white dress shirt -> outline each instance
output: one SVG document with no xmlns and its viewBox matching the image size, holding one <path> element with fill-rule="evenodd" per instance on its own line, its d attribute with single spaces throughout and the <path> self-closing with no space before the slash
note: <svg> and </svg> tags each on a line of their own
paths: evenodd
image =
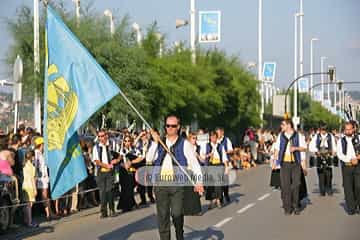
<svg viewBox="0 0 360 240">
<path fill-rule="evenodd" d="M 337 147 L 337 155 L 340 160 L 346 163 L 350 163 L 351 161 L 351 159 L 356 158 L 355 151 L 352 142 L 352 137 L 345 136 L 347 137 L 345 137 L 347 144 L 347 148 L 346 155 L 343 154 L 342 143 L 341 145 L 342 138 L 340 139 L 339 140 Z"/>
<path fill-rule="evenodd" d="M 104 145 L 101 143 L 99 143 L 99 147 L 102 148 L 102 155 L 101 162 L 105 164 L 109 164 L 111 160 L 108 159 L 108 155 L 106 150 L 106 146 L 109 146 L 109 142 L 108 142 Z M 100 157 L 97 149 L 97 145 L 96 144 L 93 148 L 92 160 L 94 163 L 97 159 L 98 160 L 100 161 Z"/>
<path fill-rule="evenodd" d="M 319 151 L 319 149 L 317 147 L 317 135 L 315 135 L 311 140 L 311 141 L 309 145 L 309 151 L 313 153 L 315 153 Z M 328 134 L 322 135 L 321 133 L 320 135 L 320 147 L 324 147 L 326 148 L 330 147 L 328 145 L 327 138 Z M 336 145 L 335 138 L 330 134 L 332 145 L 332 152 L 335 153 L 336 153 L 337 149 Z"/>
</svg>

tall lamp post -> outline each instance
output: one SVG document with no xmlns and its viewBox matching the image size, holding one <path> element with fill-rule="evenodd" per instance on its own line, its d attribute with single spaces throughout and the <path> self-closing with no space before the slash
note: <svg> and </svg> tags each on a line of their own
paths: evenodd
<svg viewBox="0 0 360 240">
<path fill-rule="evenodd" d="M 321 76 L 321 80 L 322 86 L 321 90 L 322 94 L 321 95 L 322 103 L 324 106 L 324 78 L 322 74 Z M 321 57 L 321 72 L 325 71 L 324 70 L 324 62 L 327 58 L 328 57 L 322 56 Z M 327 100 L 331 102 L 330 97 L 330 85 L 328 85 L 328 91 Z M 331 103 L 330 104 L 331 106 Z"/>
<path fill-rule="evenodd" d="M 23 64 L 22 60 L 18 55 L 15 61 L 13 68 L 13 77 L 14 81 L 13 90 L 13 101 L 15 105 L 14 116 L 14 134 L 15 134 L 17 129 L 18 123 L 18 105 L 22 98 L 22 86 L 23 68 Z"/>
<path fill-rule="evenodd" d="M 298 64 L 298 43 L 297 45 L 298 39 L 298 18 L 301 14 L 300 13 L 296 13 L 295 15 L 294 13 L 294 78 L 295 80 L 298 76 L 297 68 Z M 298 116 L 297 112 L 298 112 L 297 108 L 298 98 L 298 86 L 297 82 L 294 86 L 294 100 L 293 100 L 294 116 L 293 121 L 296 122 L 295 125 L 296 127 L 298 124 Z"/>
<path fill-rule="evenodd" d="M 320 39 L 316 38 L 312 38 L 310 42 L 310 66 L 311 70 L 310 71 L 311 73 L 314 72 L 313 67 L 314 69 L 313 62 L 313 43 L 314 41 L 318 41 Z M 313 75 L 311 75 L 310 78 L 310 85 L 311 89 L 314 83 L 313 80 Z M 310 93 L 311 97 L 312 99 L 313 97 L 313 93 L 312 89 Z"/>
<path fill-rule="evenodd" d="M 195 35 L 196 37 L 195 28 L 196 24 L 195 19 L 196 12 L 195 7 L 195 0 L 190 0 L 190 35 L 191 53 L 191 60 L 194 65 L 196 62 L 196 57 L 195 40 Z"/>
<path fill-rule="evenodd" d="M 303 58 L 304 52 L 303 48 L 304 44 L 303 32 L 304 34 L 303 23 L 304 14 L 303 5 L 303 0 L 300 0 L 300 12 L 299 16 L 300 20 L 300 52 L 299 56 L 300 66 L 300 70 L 299 74 L 302 75 L 304 74 L 304 65 Z"/>
<path fill-rule="evenodd" d="M 299 80 L 305 77 L 313 75 L 329 75 L 330 81 L 332 82 L 334 80 L 335 70 L 334 68 L 329 68 L 327 72 L 309 73 L 305 74 L 302 75 L 293 80 L 288 87 L 285 94 L 285 108 L 284 110 L 285 114 L 285 118 L 288 118 L 289 114 L 288 113 L 287 106 L 287 102 L 286 100 L 289 92 L 292 86 L 298 82 L 298 80 Z M 311 87 L 310 90 L 311 92 Z"/>
<path fill-rule="evenodd" d="M 159 42 L 159 57 L 161 58 L 163 54 L 163 49 L 162 38 L 162 34 L 160 33 L 155 33 L 155 35 L 157 39 Z"/>
<path fill-rule="evenodd" d="M 34 30 L 34 73 L 35 77 L 40 74 L 40 62 L 39 41 L 39 1 L 41 0 L 34 0 Z M 35 90 L 34 103 L 34 120 L 35 128 L 37 132 L 41 133 L 42 129 L 41 128 L 41 101 L 39 96 L 37 92 L 37 90 Z M 46 0 L 44 3 L 46 4 Z"/>
<path fill-rule="evenodd" d="M 264 87 L 262 74 L 262 66 L 263 62 L 262 55 L 262 4 L 262 0 L 259 0 L 258 5 L 258 78 L 260 82 L 260 88 L 259 88 L 261 99 L 261 107 L 260 112 L 261 126 L 263 125 L 264 105 Z"/>
<path fill-rule="evenodd" d="M 115 32 L 115 29 L 113 16 L 112 12 L 108 9 L 107 8 L 104 12 L 104 15 L 108 17 L 109 17 L 110 21 L 110 30 L 111 36 L 113 36 Z"/>
<path fill-rule="evenodd" d="M 75 3 L 76 9 L 76 17 L 77 27 L 81 26 L 80 25 L 80 0 L 71 0 Z"/>
<path fill-rule="evenodd" d="M 137 43 L 140 47 L 141 45 L 142 38 L 140 25 L 138 23 L 134 22 L 132 25 L 132 29 L 136 32 L 136 37 Z"/>
</svg>

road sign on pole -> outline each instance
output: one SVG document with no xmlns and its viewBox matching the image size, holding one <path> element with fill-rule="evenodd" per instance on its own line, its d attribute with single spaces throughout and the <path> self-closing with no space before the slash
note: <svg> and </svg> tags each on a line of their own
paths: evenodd
<svg viewBox="0 0 360 240">
<path fill-rule="evenodd" d="M 199 11 L 199 41 L 200 43 L 204 43 L 219 42 L 221 37 L 221 12 L 219 11 Z"/>
<path fill-rule="evenodd" d="M 264 81 L 274 82 L 275 78 L 276 68 L 276 63 L 274 62 L 264 62 L 263 71 L 263 77 Z"/>
<path fill-rule="evenodd" d="M 303 78 L 299 80 L 298 83 L 298 87 L 299 93 L 308 93 L 309 89 L 309 79 L 307 78 Z"/>
</svg>

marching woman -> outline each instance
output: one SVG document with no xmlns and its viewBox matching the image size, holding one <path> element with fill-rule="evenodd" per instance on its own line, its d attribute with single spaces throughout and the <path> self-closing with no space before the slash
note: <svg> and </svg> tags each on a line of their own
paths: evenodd
<svg viewBox="0 0 360 240">
<path fill-rule="evenodd" d="M 125 136 L 120 153 L 121 159 L 119 171 L 119 179 L 121 190 L 119 202 L 117 208 L 119 211 L 120 209 L 124 212 L 131 211 L 136 205 L 134 196 L 135 178 L 135 173 L 136 169 L 131 165 L 131 161 L 137 159 L 139 154 L 137 153 L 135 148 L 132 145 L 132 140 L 130 136 Z"/>
<path fill-rule="evenodd" d="M 270 152 L 271 156 L 270 161 L 270 165 L 272 170 L 271 175 L 270 186 L 274 188 L 275 189 L 279 189 L 281 185 L 280 178 L 280 166 L 279 161 L 277 161 L 275 154 L 275 147 L 276 137 L 273 144 L 272 144 Z"/>
<path fill-rule="evenodd" d="M 193 191 L 193 186 L 191 185 L 189 186 L 185 186 L 184 189 L 184 214 L 185 216 L 189 216 L 200 215 L 202 210 L 201 208 L 200 195 L 197 193 Z M 190 133 L 188 137 L 188 141 L 192 144 L 195 153 L 200 165 L 202 165 L 200 160 L 199 151 L 200 149 L 196 142 L 197 141 L 197 137 L 195 133 Z M 190 175 L 192 174 L 190 171 Z"/>
<path fill-rule="evenodd" d="M 215 167 L 217 167 L 216 173 L 221 173 L 221 175 L 227 174 L 228 164 L 228 160 L 227 155 L 225 151 L 218 142 L 218 134 L 214 131 L 210 131 L 210 143 L 207 144 L 206 151 L 206 157 L 210 167 L 215 170 Z M 221 209 L 221 201 L 223 189 L 221 182 L 214 182 L 213 186 L 207 186 L 206 196 L 206 200 L 210 201 L 209 209 L 210 209 L 216 206 Z M 210 171 L 213 173 L 216 171 Z"/>
</svg>

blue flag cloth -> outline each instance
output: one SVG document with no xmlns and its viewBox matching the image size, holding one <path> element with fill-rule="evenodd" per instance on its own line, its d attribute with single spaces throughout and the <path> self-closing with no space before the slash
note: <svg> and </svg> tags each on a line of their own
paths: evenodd
<svg viewBox="0 0 360 240">
<path fill-rule="evenodd" d="M 87 173 L 78 138 L 77 133 L 78 128 L 83 124 L 102 106 L 121 91 L 117 86 L 70 30 L 50 6 L 48 6 L 47 11 L 46 34 L 46 52 L 44 108 L 44 132 L 45 156 L 49 170 L 50 179 L 51 199 L 57 199 L 67 192 L 77 184 L 87 177 Z"/>
</svg>

